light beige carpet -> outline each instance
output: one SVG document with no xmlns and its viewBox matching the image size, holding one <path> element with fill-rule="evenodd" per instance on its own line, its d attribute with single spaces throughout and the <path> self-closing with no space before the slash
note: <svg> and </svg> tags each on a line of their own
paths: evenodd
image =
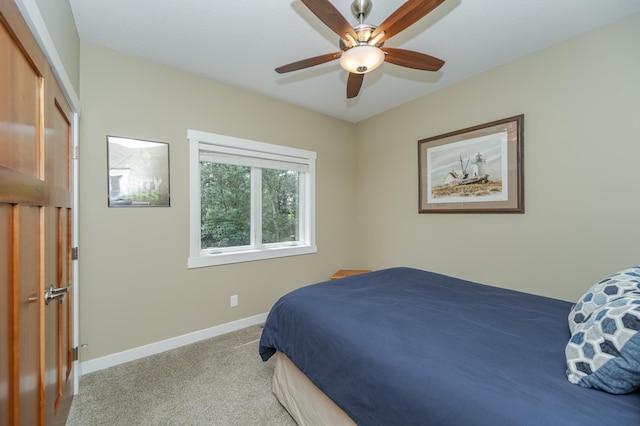
<svg viewBox="0 0 640 426">
<path fill-rule="evenodd" d="M 293 420 L 271 392 L 271 382 L 274 365 L 272 359 L 265 363 L 260 358 L 258 352 L 258 341 L 262 329 L 259 325 L 248 328 L 187 346 L 82 376 L 80 380 L 79 394 L 74 397 L 67 426 L 121 425 L 125 426 L 140 425 L 216 425 L 225 426 L 270 425 L 279 426 L 296 425 Z"/>
</svg>

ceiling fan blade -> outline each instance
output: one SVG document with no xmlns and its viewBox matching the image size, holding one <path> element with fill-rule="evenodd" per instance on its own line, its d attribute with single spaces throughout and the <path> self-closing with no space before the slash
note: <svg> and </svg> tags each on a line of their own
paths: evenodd
<svg viewBox="0 0 640 426">
<path fill-rule="evenodd" d="M 339 36 L 344 39 L 347 32 L 357 39 L 357 36 L 352 27 L 339 11 L 327 0 L 301 0 L 303 4 L 327 26 Z"/>
<path fill-rule="evenodd" d="M 364 74 L 349 73 L 347 84 L 347 98 L 353 98 L 358 96 L 361 87 L 364 79 Z"/>
<path fill-rule="evenodd" d="M 379 41 L 385 40 L 402 31 L 425 16 L 441 4 L 445 0 L 408 0 L 395 11 L 384 21 L 380 24 L 372 35 L 373 38 L 384 30 L 385 34 Z"/>
<path fill-rule="evenodd" d="M 306 68 L 310 67 L 331 61 L 340 57 L 343 52 L 341 51 L 309 58 L 278 67 L 274 70 L 281 74 Z"/>
<path fill-rule="evenodd" d="M 397 65 L 420 70 L 433 71 L 437 71 L 446 63 L 442 60 L 429 55 L 413 51 L 403 49 L 382 47 L 381 50 L 386 53 L 385 61 Z"/>
</svg>

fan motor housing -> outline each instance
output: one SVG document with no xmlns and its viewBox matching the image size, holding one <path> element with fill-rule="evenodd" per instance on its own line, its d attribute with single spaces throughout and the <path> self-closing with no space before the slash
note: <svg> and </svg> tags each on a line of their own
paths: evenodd
<svg viewBox="0 0 640 426">
<path fill-rule="evenodd" d="M 369 43 L 367 42 L 371 39 L 371 35 L 376 31 L 377 26 L 368 24 L 360 24 L 353 27 L 354 31 L 359 38 L 355 41 L 358 43 L 352 46 L 348 45 L 346 41 L 342 38 L 339 39 L 339 45 L 341 50 L 345 51 L 357 45 L 364 45 Z M 384 41 L 373 45 L 376 47 L 381 47 L 384 43 Z"/>
<path fill-rule="evenodd" d="M 354 0 L 351 6 L 351 11 L 353 15 L 357 20 L 361 22 L 368 17 L 369 13 L 370 13 L 372 8 L 372 4 L 371 0 Z"/>
</svg>

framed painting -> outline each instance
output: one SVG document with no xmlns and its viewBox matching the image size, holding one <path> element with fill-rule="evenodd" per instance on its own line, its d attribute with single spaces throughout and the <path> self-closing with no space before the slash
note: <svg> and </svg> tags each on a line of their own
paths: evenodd
<svg viewBox="0 0 640 426">
<path fill-rule="evenodd" d="M 419 195 L 419 213 L 524 213 L 524 164 L 523 159 L 524 115 L 518 115 L 418 141 Z"/>
<path fill-rule="evenodd" d="M 169 157 L 169 144 L 114 136 L 107 136 L 108 180 L 108 207 L 170 207 Z"/>
</svg>

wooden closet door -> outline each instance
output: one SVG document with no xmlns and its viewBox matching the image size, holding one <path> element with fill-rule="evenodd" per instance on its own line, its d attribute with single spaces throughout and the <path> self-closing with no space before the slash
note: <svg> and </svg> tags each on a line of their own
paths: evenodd
<svg viewBox="0 0 640 426">
<path fill-rule="evenodd" d="M 70 407 L 73 389 L 72 382 L 73 353 L 72 258 L 72 222 L 73 218 L 72 175 L 72 140 L 71 111 L 57 85 L 49 87 L 53 93 L 47 99 L 45 110 L 45 146 L 47 193 L 49 197 L 45 209 L 45 261 L 45 292 L 52 287 L 59 290 L 65 289 L 63 296 L 45 303 L 44 312 L 44 336 L 45 420 L 46 425 L 59 424 L 59 417 L 63 418 L 62 426 L 66 421 L 67 413 Z"/>
<path fill-rule="evenodd" d="M 71 284 L 72 196 L 70 109 L 65 101 L 48 64 L 13 1 L 0 0 L 0 123 L 0 425 L 64 425 L 72 397 L 71 370 L 73 363 L 71 343 L 73 318 L 70 297 L 59 298 L 45 304 L 45 291 L 49 286 L 64 287 Z"/>
<path fill-rule="evenodd" d="M 42 252 L 44 237 L 43 223 L 45 198 L 42 127 L 43 78 L 37 64 L 27 55 L 10 23 L 16 16 L 6 13 L 3 6 L 3 17 L 0 29 L 0 57 L 7 59 L 0 66 L 0 86 L 2 90 L 0 105 L 0 214 L 2 221 L 0 232 L 0 244 L 3 248 L 1 290 L 7 299 L 7 309 L 2 311 L 7 329 L 3 333 L 2 373 L 3 403 L 7 419 L 0 419 L 1 424 L 42 424 L 39 407 L 39 381 L 41 376 L 40 345 L 40 326 L 42 291 L 42 280 L 44 275 Z"/>
</svg>

